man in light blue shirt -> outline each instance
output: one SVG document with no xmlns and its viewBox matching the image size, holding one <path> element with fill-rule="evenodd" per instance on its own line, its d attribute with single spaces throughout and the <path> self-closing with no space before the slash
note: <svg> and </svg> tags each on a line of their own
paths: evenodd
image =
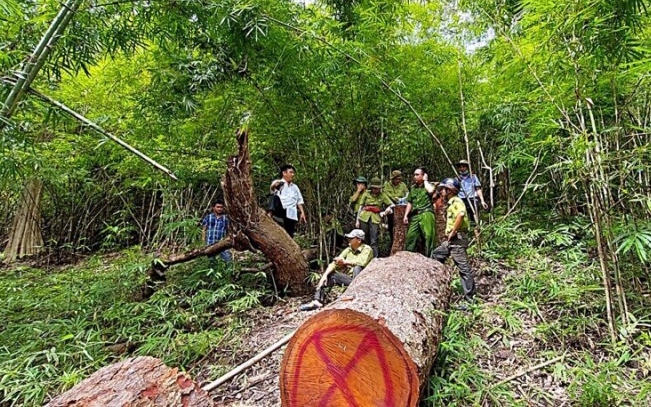
<svg viewBox="0 0 651 407">
<path fill-rule="evenodd" d="M 461 160 L 455 164 L 459 175 L 459 180 L 462 188 L 459 190 L 458 197 L 461 198 L 465 205 L 468 213 L 468 218 L 472 224 L 476 224 L 479 218 L 479 209 L 478 200 L 483 209 L 488 209 L 488 206 L 484 199 L 481 187 L 481 183 L 475 174 L 471 174 L 469 170 L 470 166 L 468 160 Z"/>
</svg>

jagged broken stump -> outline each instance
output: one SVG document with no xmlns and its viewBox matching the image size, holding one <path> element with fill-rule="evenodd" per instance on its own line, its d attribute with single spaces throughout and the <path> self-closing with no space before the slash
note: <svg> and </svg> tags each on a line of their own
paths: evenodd
<svg viewBox="0 0 651 407">
<path fill-rule="evenodd" d="M 417 406 L 420 395 L 434 361 L 450 296 L 450 270 L 440 263 L 416 253 L 400 252 L 392 257 L 373 260 L 351 284 L 340 298 L 307 320 L 298 330 L 288 345 L 282 360 L 280 379 L 282 405 L 294 407 L 327 406 L 369 406 L 400 407 Z"/>
<path fill-rule="evenodd" d="M 150 357 L 136 357 L 102 368 L 66 392 L 50 401 L 45 407 L 155 407 L 172 406 L 213 407 L 215 404 L 205 391 L 201 390 L 188 376 L 174 368 L 169 368 L 160 360 Z"/>
</svg>

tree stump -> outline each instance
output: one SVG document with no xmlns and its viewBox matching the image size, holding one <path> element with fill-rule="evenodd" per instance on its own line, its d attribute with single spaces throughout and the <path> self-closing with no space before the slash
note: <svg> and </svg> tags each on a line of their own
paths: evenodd
<svg viewBox="0 0 651 407">
<path fill-rule="evenodd" d="M 393 255 L 398 252 L 404 250 L 408 225 L 404 224 L 403 220 L 406 210 L 406 205 L 396 205 L 393 209 L 394 215 L 394 219 L 393 242 L 390 255 Z"/>
<path fill-rule="evenodd" d="M 269 261 L 274 264 L 274 277 L 278 285 L 282 287 L 288 287 L 292 295 L 302 295 L 308 293 L 309 289 L 306 280 L 309 266 L 299 247 L 294 240 L 257 205 L 251 174 L 251 163 L 248 144 L 248 131 L 244 130 L 237 133 L 238 155 L 229 159 L 227 172 L 223 185 L 224 192 L 231 222 L 232 233 L 248 238 L 250 247 L 261 250 Z"/>
<path fill-rule="evenodd" d="M 445 233 L 446 223 L 446 203 L 444 197 L 438 197 L 434 203 L 435 225 L 436 234 L 439 244 L 445 241 L 447 237 Z"/>
<path fill-rule="evenodd" d="M 373 260 L 351 284 L 342 297 L 306 321 L 298 330 L 288 345 L 283 357 L 280 376 L 281 400 L 283 406 L 299 407 L 322 406 L 390 406 L 399 407 L 416 406 L 434 360 L 440 339 L 444 317 L 450 298 L 450 272 L 443 264 L 416 253 L 400 252 L 393 256 Z"/>
<path fill-rule="evenodd" d="M 160 360 L 150 357 L 136 357 L 102 368 L 66 392 L 47 403 L 44 407 L 128 407 L 171 406 L 211 407 L 215 405 L 211 398 L 185 374 L 180 372 L 175 368 L 169 368 Z"/>
</svg>

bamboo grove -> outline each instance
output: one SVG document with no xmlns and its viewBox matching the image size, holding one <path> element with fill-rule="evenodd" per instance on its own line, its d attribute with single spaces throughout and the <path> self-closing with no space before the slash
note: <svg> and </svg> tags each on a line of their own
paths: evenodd
<svg viewBox="0 0 651 407">
<path fill-rule="evenodd" d="M 87 0 L 51 1 L 3 0 L 0 4 L 0 64 L 2 108 L 0 182 L 0 241 L 7 243 L 19 223 L 36 218 L 43 241 L 41 254 L 55 259 L 81 253 L 139 245 L 146 249 L 181 249 L 198 243 L 197 219 L 221 192 L 218 182 L 235 148 L 234 131 L 245 119 L 250 126 L 254 179 L 262 194 L 280 164 L 290 162 L 296 166 L 310 217 L 305 235 L 315 239 L 324 236 L 323 215 L 332 214 L 349 223 L 352 215 L 344 208 L 356 174 L 387 176 L 392 169 L 409 170 L 423 164 L 440 178 L 452 174 L 451 160 L 468 157 L 487 185 L 494 208 L 483 239 L 514 217 L 524 229 L 533 221 L 560 232 L 559 249 L 581 243 L 600 267 L 605 317 L 613 343 L 633 319 L 628 293 L 649 291 L 651 244 L 651 159 L 650 34 L 646 0 L 565 0 L 422 2 L 387 0 L 324 1 L 304 3 L 285 0 L 116 1 Z M 38 205 L 28 204 L 34 185 L 39 185 Z M 148 162 L 126 149 L 125 145 L 146 155 Z"/>
</svg>

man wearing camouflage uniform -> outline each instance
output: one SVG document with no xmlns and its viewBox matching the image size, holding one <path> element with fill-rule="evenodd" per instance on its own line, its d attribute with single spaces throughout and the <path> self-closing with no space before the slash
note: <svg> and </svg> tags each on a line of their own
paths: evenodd
<svg viewBox="0 0 651 407">
<path fill-rule="evenodd" d="M 435 191 L 434 187 L 428 181 L 427 173 L 423 167 L 417 167 L 414 172 L 414 183 L 407 199 L 407 205 L 403 222 L 409 225 L 406 237 L 405 247 L 407 251 L 415 252 L 419 239 L 423 238 L 424 242 L 423 254 L 429 258 L 435 244 L 435 221 L 432 203 L 432 195 Z"/>
<path fill-rule="evenodd" d="M 446 221 L 446 240 L 438 247 L 433 252 L 431 257 L 443 263 L 451 256 L 458 269 L 459 268 L 465 299 L 469 301 L 473 299 L 475 292 L 474 274 L 471 268 L 467 254 L 468 240 L 468 233 L 470 229 L 470 225 L 467 214 L 467 210 L 462 200 L 458 197 L 458 193 L 461 186 L 458 179 L 446 178 L 439 184 L 438 188 L 441 194 L 447 202 Z"/>
</svg>

